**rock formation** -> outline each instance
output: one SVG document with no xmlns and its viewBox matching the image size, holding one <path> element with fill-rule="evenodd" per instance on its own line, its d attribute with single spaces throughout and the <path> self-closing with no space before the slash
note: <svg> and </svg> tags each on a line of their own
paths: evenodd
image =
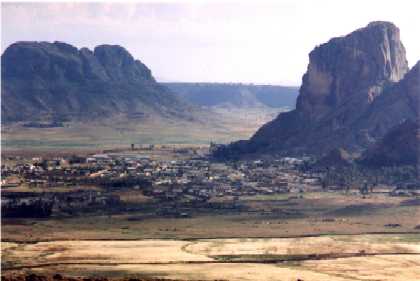
<svg viewBox="0 0 420 281">
<path fill-rule="evenodd" d="M 302 80 L 302 84 L 297 101 L 296 110 L 280 114 L 277 118 L 261 127 L 250 140 L 233 143 L 216 151 L 215 156 L 221 158 L 233 158 L 256 155 L 275 154 L 300 155 L 304 154 L 323 155 L 334 149 L 343 148 L 351 152 L 362 150 L 383 137 L 388 131 L 406 119 L 415 119 L 418 110 L 417 103 L 412 101 L 420 96 L 419 86 L 418 65 L 407 74 L 409 70 L 405 55 L 405 49 L 400 41 L 399 30 L 394 24 L 387 22 L 373 22 L 365 27 L 355 31 L 346 36 L 332 39 L 328 42 L 317 47 L 310 53 L 308 69 Z"/>
<path fill-rule="evenodd" d="M 397 82 L 405 75 L 408 70 L 404 47 L 400 41 L 398 28 L 391 23 L 381 22 L 373 22 L 366 27 L 358 30 L 344 37 L 332 39 L 327 43 L 315 48 L 309 55 L 309 65 L 306 73 L 303 77 L 302 85 L 297 103 L 297 110 L 311 120 L 320 120 L 329 114 L 333 113 L 350 100 L 355 99 L 362 104 L 370 103 L 380 94 L 383 87 L 392 82 Z"/>
<path fill-rule="evenodd" d="M 170 91 L 156 82 L 148 68 L 141 62 L 135 59 L 123 47 L 107 45 L 98 46 L 92 51 L 86 48 L 79 49 L 66 43 L 56 42 L 52 43 L 44 42 L 17 42 L 6 49 L 1 58 L 2 94 L 2 122 L 60 120 L 89 120 L 119 115 L 130 117 L 143 117 L 151 115 L 188 117 L 188 106 L 175 97 Z"/>
</svg>

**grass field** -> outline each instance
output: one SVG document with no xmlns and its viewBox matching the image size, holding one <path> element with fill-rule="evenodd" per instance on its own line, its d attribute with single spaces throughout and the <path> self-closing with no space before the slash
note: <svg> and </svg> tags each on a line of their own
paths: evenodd
<svg viewBox="0 0 420 281">
<path fill-rule="evenodd" d="M 128 146 L 133 143 L 138 144 L 209 144 L 211 140 L 220 143 L 227 143 L 240 139 L 247 139 L 261 126 L 276 116 L 280 109 L 237 109 L 231 112 L 227 110 L 206 115 L 208 120 L 200 120 L 194 121 L 162 119 L 156 118 L 136 121 L 116 118 L 89 122 L 67 122 L 64 127 L 50 128 L 27 128 L 18 124 L 12 125 L 2 125 L 2 150 L 46 150 L 54 151 L 65 149 L 69 150 L 76 149 L 94 150 Z"/>
</svg>

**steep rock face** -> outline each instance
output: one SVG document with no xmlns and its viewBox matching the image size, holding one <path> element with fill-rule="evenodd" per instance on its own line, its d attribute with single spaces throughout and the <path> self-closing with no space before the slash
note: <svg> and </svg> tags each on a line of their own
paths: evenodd
<svg viewBox="0 0 420 281">
<path fill-rule="evenodd" d="M 156 83 L 149 69 L 142 63 L 131 56 L 124 48 L 119 46 L 103 45 L 96 47 L 93 52 L 86 48 L 79 49 L 66 43 L 58 42 L 51 43 L 45 42 L 18 42 L 8 47 L 3 54 L 1 59 L 2 71 L 2 122 L 45 120 L 68 120 L 79 119 L 88 120 L 116 115 L 140 117 L 152 114 L 158 114 L 164 116 L 184 116 L 188 114 L 188 106 L 178 99 L 164 87 Z"/>
<path fill-rule="evenodd" d="M 291 155 L 310 154 L 321 155 L 339 147 L 353 152 L 362 149 L 381 138 L 391 128 L 408 118 L 415 118 L 413 110 L 405 114 L 398 111 L 403 107 L 413 106 L 406 100 L 402 100 L 399 96 L 402 92 L 406 95 L 418 96 L 417 66 L 407 75 L 409 69 L 405 56 L 405 50 L 399 38 L 399 29 L 390 22 L 374 22 L 363 28 L 355 31 L 344 37 L 334 38 L 311 51 L 307 73 L 303 76 L 302 83 L 297 101 L 296 110 L 280 114 L 277 118 L 261 127 L 250 140 L 237 142 L 217 150 L 214 156 L 224 158 L 234 158 L 257 154 L 286 154 Z M 399 108 L 393 105 L 387 96 L 394 91 L 393 97 L 402 104 Z"/>
<path fill-rule="evenodd" d="M 151 74 L 151 71 L 142 63 L 138 60 L 134 60 L 134 58 L 123 48 L 119 46 L 106 45 L 102 45 L 96 47 L 93 54 L 98 60 L 103 67 L 106 73 L 110 80 L 119 81 L 123 80 L 130 81 L 155 81 Z"/>
<path fill-rule="evenodd" d="M 302 85 L 297 103 L 297 110 L 309 118 L 318 120 L 335 110 L 350 99 L 360 98 L 362 104 L 372 102 L 386 84 L 390 82 L 398 82 L 408 70 L 404 47 L 401 42 L 398 28 L 391 23 L 383 22 L 373 22 L 366 27 L 358 30 L 344 37 L 335 38 L 324 44 L 315 48 L 309 55 L 310 60 L 307 72 L 303 77 Z"/>
</svg>

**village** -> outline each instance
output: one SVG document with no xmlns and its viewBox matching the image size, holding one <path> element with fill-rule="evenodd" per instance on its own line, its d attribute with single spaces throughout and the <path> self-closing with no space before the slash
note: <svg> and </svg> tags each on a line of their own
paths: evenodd
<svg viewBox="0 0 420 281">
<path fill-rule="evenodd" d="M 9 157 L 2 166 L 2 199 L 3 217 L 47 217 L 55 213 L 72 213 L 102 209 L 106 211 L 117 210 L 122 211 L 139 210 L 148 204 L 125 204 L 120 200 L 119 191 L 128 191 L 131 196 L 141 195 L 152 200 L 146 200 L 152 205 L 156 215 L 171 216 L 190 216 L 190 209 L 207 207 L 214 209 L 227 208 L 231 209 L 240 208 L 237 202 L 240 197 L 249 196 L 287 194 L 295 194 L 301 196 L 308 192 L 330 192 L 344 190 L 351 192 L 365 194 L 373 191 L 372 185 L 362 184 L 354 190 L 349 185 L 345 187 L 327 181 L 326 171 L 318 169 L 307 169 L 310 158 L 294 158 L 286 157 L 268 160 L 254 160 L 230 162 L 213 162 L 208 156 L 208 149 L 181 148 L 165 146 L 157 147 L 152 146 L 135 148 L 133 144 L 130 150 L 112 150 L 101 153 L 55 157 L 37 157 L 25 158 L 18 156 Z M 393 195 L 418 195 L 418 189 L 409 191 L 393 186 L 375 187 L 375 192 L 384 192 Z"/>
<path fill-rule="evenodd" d="M 190 202 L 204 203 L 219 198 L 231 198 L 233 202 L 238 196 L 251 196 L 260 194 L 297 193 L 309 188 L 314 190 L 319 188 L 319 175 L 305 174 L 300 173 L 297 168 L 304 161 L 292 158 L 286 158 L 270 162 L 260 160 L 229 163 L 213 163 L 203 155 L 199 155 L 192 149 L 178 149 L 174 151 L 176 160 L 166 159 L 157 159 L 152 155 L 155 149 L 149 149 L 144 153 L 136 153 L 137 151 L 103 153 L 81 156 L 54 157 L 50 158 L 34 157 L 27 159 L 13 157 L 8 160 L 15 160 L 15 165 L 2 165 L 2 194 L 3 206 L 14 205 L 19 205 L 20 198 L 36 200 L 46 200 L 65 201 L 69 208 L 77 202 L 87 205 L 104 205 L 115 204 L 119 201 L 118 197 L 111 194 L 116 190 L 128 189 L 152 198 L 158 202 Z M 11 212 L 11 216 L 20 216 L 15 212 Z M 63 189 L 67 192 L 57 192 Z M 22 191 L 23 185 L 27 188 Z"/>
</svg>

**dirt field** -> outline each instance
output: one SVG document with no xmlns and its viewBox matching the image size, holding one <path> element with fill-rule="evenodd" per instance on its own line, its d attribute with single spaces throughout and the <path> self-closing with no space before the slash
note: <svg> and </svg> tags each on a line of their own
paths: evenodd
<svg viewBox="0 0 420 281">
<path fill-rule="evenodd" d="M 420 274 L 420 235 L 344 235 L 342 236 L 332 236 L 274 239 L 211 239 L 184 241 L 174 240 L 108 241 L 63 241 L 41 242 L 33 244 L 23 244 L 2 242 L 2 258 L 3 272 L 9 274 L 16 272 L 34 272 L 42 274 L 50 274 L 57 272 L 65 275 L 88 276 L 94 275 L 112 277 L 117 275 L 192 280 L 295 280 L 299 279 L 316 281 L 333 280 L 416 280 Z"/>
<path fill-rule="evenodd" d="M 329 234 L 395 233 L 420 233 L 420 200 L 406 197 L 391 197 L 385 194 L 372 194 L 363 199 L 358 195 L 348 195 L 340 193 L 305 193 L 302 199 L 292 195 L 278 195 L 249 197 L 239 198 L 239 202 L 248 211 L 202 209 L 191 210 L 191 218 L 172 218 L 160 217 L 153 215 L 154 210 L 153 203 L 143 211 L 126 213 L 109 214 L 97 213 L 80 214 L 70 217 L 52 217 L 48 219 L 4 219 L 2 225 L 2 241 L 37 241 L 60 240 L 112 239 L 125 240 L 159 238 L 164 239 L 233 238 L 265 237 L 269 238 Z M 143 196 L 138 192 L 116 192 L 126 201 L 141 204 L 147 204 L 149 198 Z"/>
</svg>

